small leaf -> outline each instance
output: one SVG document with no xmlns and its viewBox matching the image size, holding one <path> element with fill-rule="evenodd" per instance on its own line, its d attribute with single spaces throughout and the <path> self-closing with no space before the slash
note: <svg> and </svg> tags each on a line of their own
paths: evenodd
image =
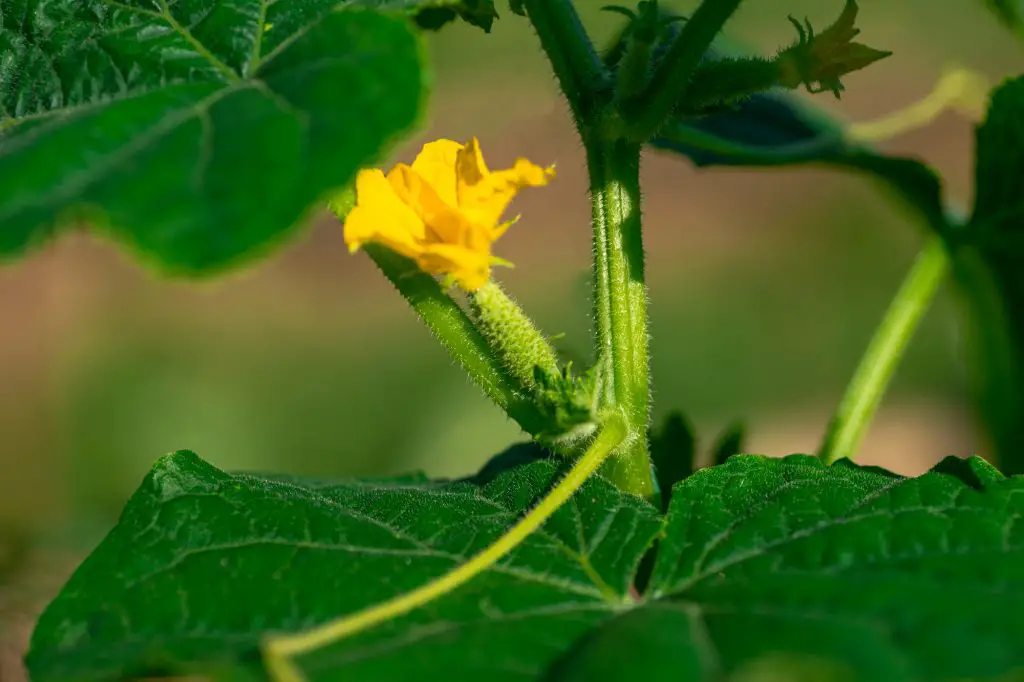
<svg viewBox="0 0 1024 682">
<path fill-rule="evenodd" d="M 728 458 L 743 452 L 746 438 L 746 425 L 742 422 L 734 422 L 725 428 L 719 436 L 712 448 L 711 453 L 711 461 L 713 465 L 718 465 L 724 463 Z"/>
<path fill-rule="evenodd" d="M 458 13 L 481 25 L 494 8 L 490 0 L 313 0 L 300 3 L 262 0 L 129 0 L 117 3 L 100 0 L 0 0 L 0 107 L 0 258 L 15 258 L 66 225 L 87 221 L 166 271 L 193 274 L 220 269 L 269 248 L 302 223 L 310 205 L 349 183 L 358 168 L 379 159 L 395 138 L 418 122 L 425 92 L 421 48 L 404 15 L 437 23 Z"/>
<path fill-rule="evenodd" d="M 981 491 L 1002 481 L 1006 477 L 997 469 L 980 457 L 973 457 L 966 459 L 954 457 L 947 457 L 933 468 L 931 472 L 951 475 L 974 489 Z"/>
<path fill-rule="evenodd" d="M 488 460 L 478 473 L 466 479 L 467 482 L 473 482 L 479 485 L 484 485 L 492 481 L 500 475 L 508 471 L 533 462 L 548 459 L 553 454 L 539 445 L 534 441 L 514 445 Z"/>
<path fill-rule="evenodd" d="M 693 473 L 695 469 L 696 437 L 691 423 L 680 411 L 674 411 L 666 418 L 660 431 L 651 435 L 650 450 L 663 507 L 667 508 L 673 486 Z"/>
</svg>

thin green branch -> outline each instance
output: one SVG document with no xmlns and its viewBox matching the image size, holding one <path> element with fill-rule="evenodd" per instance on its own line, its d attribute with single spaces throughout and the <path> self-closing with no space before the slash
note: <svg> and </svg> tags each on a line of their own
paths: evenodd
<svg viewBox="0 0 1024 682">
<path fill-rule="evenodd" d="M 523 543 L 573 497 L 597 469 L 609 458 L 628 435 L 620 416 L 607 415 L 605 423 L 587 450 L 546 496 L 502 535 L 482 551 L 450 571 L 413 590 L 299 633 L 269 636 L 262 645 L 264 661 L 272 679 L 276 682 L 302 682 L 305 678 L 293 658 L 315 651 L 420 608 L 461 587 L 496 564 Z M 618 594 L 607 594 L 605 598 L 619 600 Z"/>
<path fill-rule="evenodd" d="M 945 244 L 940 237 L 933 237 L 920 254 L 881 322 L 850 383 L 829 428 L 818 456 L 828 464 L 843 458 L 853 458 L 880 403 L 883 395 L 919 324 L 951 267 Z"/>
<path fill-rule="evenodd" d="M 597 110 L 599 93 L 608 89 L 608 75 L 585 29 L 582 24 L 571 0 L 522 0 L 521 6 L 531 21 L 566 98 L 578 127 L 582 129 Z"/>
<path fill-rule="evenodd" d="M 808 140 L 773 146 L 758 146 L 737 142 L 708 133 L 681 122 L 673 122 L 666 125 L 659 133 L 661 139 L 728 158 L 732 163 L 757 166 L 762 165 L 786 165 L 805 162 L 828 162 L 827 155 L 847 144 L 842 130 L 828 131 Z"/>
</svg>

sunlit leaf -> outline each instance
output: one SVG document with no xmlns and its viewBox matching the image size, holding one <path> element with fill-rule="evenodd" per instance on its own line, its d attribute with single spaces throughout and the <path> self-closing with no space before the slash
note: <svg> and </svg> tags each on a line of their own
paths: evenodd
<svg viewBox="0 0 1024 682">
<path fill-rule="evenodd" d="M 775 671 L 783 679 L 844 679 L 900 682 L 975 679 L 1002 674 L 1024 665 L 1024 479 L 1007 479 L 981 460 L 948 460 L 917 480 L 843 462 L 829 468 L 807 455 L 776 459 L 739 454 L 720 466 L 700 470 L 674 486 L 667 514 L 595 477 L 536 534 L 496 566 L 430 605 L 304 656 L 298 661 L 311 682 L 356 679 L 367 682 L 423 679 L 525 681 L 717 680 L 755 670 Z M 27 662 L 34 681 L 115 680 L 133 676 L 230 670 L 260 679 L 258 644 L 267 632 L 304 628 L 412 589 L 459 564 L 491 542 L 547 490 L 563 468 L 559 461 L 524 457 L 522 466 L 498 466 L 481 479 L 439 484 L 416 478 L 369 482 L 321 482 L 223 473 L 186 451 L 161 459 L 128 504 L 118 525 L 81 566 L 39 620 Z M 657 552 L 645 597 L 632 596 L 630 587 L 657 535 Z"/>
<path fill-rule="evenodd" d="M 287 3 L 262 0 L 123 0 L 0 0 L 0 258 L 15 258 L 65 226 L 87 222 L 166 271 L 198 274 L 221 268 L 268 249 L 303 222 L 312 204 L 347 184 L 360 166 L 379 160 L 396 138 L 419 121 L 426 91 L 420 45 L 408 15 L 435 26 L 459 14 L 487 27 L 494 8 L 489 0 L 302 0 Z"/>
</svg>

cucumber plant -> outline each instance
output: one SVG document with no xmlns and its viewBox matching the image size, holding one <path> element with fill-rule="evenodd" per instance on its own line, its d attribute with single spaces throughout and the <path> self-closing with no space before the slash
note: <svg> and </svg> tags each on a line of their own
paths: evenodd
<svg viewBox="0 0 1024 682">
<path fill-rule="evenodd" d="M 85 560 L 40 617 L 25 662 L 35 682 L 190 676 L 237 680 L 626 680 L 925 680 L 1014 679 L 1024 673 L 1024 328 L 1024 75 L 982 93 L 965 73 L 952 73 L 927 100 L 874 124 L 843 125 L 793 100 L 787 90 L 840 97 L 851 74 L 882 62 L 891 53 L 857 41 L 857 2 L 835 0 L 837 20 L 822 28 L 790 16 L 794 39 L 771 56 L 729 54 L 715 43 L 742 0 L 703 0 L 689 16 L 674 15 L 654 0 L 604 8 L 620 16 L 623 28 L 609 46 L 596 48 L 569 0 L 300 0 L 0 0 L 0 255 L 12 262 L 76 226 L 104 235 L 168 277 L 213 275 L 280 249 L 317 206 L 330 206 L 355 257 L 369 257 L 470 378 L 521 427 L 527 439 L 474 475 L 453 482 L 412 475 L 390 479 L 325 481 L 221 471 L 188 450 L 161 457 L 128 501 L 116 526 Z M 930 238 L 882 320 L 816 454 L 771 458 L 742 454 L 742 432 L 723 435 L 712 466 L 694 470 L 693 435 L 681 414 L 652 426 L 640 163 L 645 147 L 671 152 L 698 166 L 762 167 L 813 164 L 870 175 L 914 214 Z M 546 159 L 518 159 L 510 168 L 491 170 L 478 139 L 428 142 L 413 163 L 380 169 L 396 141 L 416 130 L 427 110 L 430 77 L 421 34 L 461 20 L 487 31 L 499 20 L 529 22 L 561 88 L 586 155 L 591 200 L 593 365 L 579 368 L 561 361 L 550 340 L 500 285 L 500 238 L 518 220 L 505 209 L 517 192 L 543 192 L 558 176 Z M 918 478 L 854 464 L 860 440 L 924 311 L 947 279 L 960 291 L 978 405 L 996 460 L 950 458 Z M 882 154 L 870 145 L 964 97 L 983 98 L 986 114 L 976 133 L 975 200 L 970 211 L 951 208 L 935 171 L 919 160 Z M 1011 30 L 1024 34 L 1019 2 L 988 2 Z"/>
</svg>

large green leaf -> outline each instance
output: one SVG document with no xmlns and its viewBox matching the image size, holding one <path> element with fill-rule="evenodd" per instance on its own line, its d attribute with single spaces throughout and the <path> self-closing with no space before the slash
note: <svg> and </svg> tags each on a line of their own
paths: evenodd
<svg viewBox="0 0 1024 682">
<path fill-rule="evenodd" d="M 251 660 L 260 637 L 268 630 L 301 628 L 371 604 L 415 587 L 459 564 L 492 541 L 549 486 L 559 470 L 551 461 L 540 461 L 495 475 L 491 481 L 434 484 L 422 481 L 321 484 L 225 474 L 185 451 L 163 458 L 129 502 L 117 527 L 78 571 L 39 622 L 28 661 L 35 682 L 108 679 L 195 662 L 224 663 Z M 625 606 L 631 577 L 660 525 L 655 509 L 595 478 L 537 534 L 497 567 L 437 604 L 308 658 L 305 669 L 315 679 L 402 680 L 418 674 L 419 679 L 533 680 L 579 636 Z"/>
<path fill-rule="evenodd" d="M 716 680 L 766 669 L 786 672 L 776 679 L 903 681 L 981 678 L 1024 666 L 1024 479 L 1007 479 L 979 459 L 949 460 L 918 480 L 844 463 L 828 467 L 806 455 L 777 460 L 741 454 L 676 484 L 666 516 L 596 477 L 536 535 L 493 569 L 434 604 L 303 658 L 300 663 L 311 680 L 588 680 Z M 434 484 L 418 477 L 396 481 L 324 483 L 223 473 L 184 451 L 161 460 L 128 504 L 119 524 L 84 563 L 39 620 L 28 662 L 34 681 L 100 680 L 211 667 L 261 678 L 255 646 L 266 631 L 305 627 L 407 590 L 454 566 L 495 538 L 552 483 L 560 469 L 550 460 L 535 460 L 470 481 Z M 660 539 L 646 598 L 630 600 L 629 586 L 656 534 Z"/>
<path fill-rule="evenodd" d="M 969 319 L 969 340 L 979 406 L 1001 466 L 1006 473 L 1024 473 L 1024 348 L 1024 80 L 1024 76 L 1006 82 L 994 92 L 986 119 L 978 128 L 976 136 L 975 203 L 973 213 L 956 260 L 956 274 L 965 293 Z"/>
<path fill-rule="evenodd" d="M 169 272 L 198 273 L 223 267 L 268 247 L 301 221 L 311 204 L 349 182 L 359 167 L 379 159 L 392 140 L 418 122 L 425 93 L 421 49 L 406 14 L 436 26 L 457 13 L 488 27 L 494 8 L 489 0 L 177 0 L 0 0 L 0 258 L 16 257 L 65 225 L 86 220 Z"/>
<path fill-rule="evenodd" d="M 704 670 L 729 673 L 770 653 L 841 661 L 858 680 L 948 680 L 992 676 L 1024 668 L 1024 479 L 1006 479 L 982 459 L 947 459 L 928 475 L 909 480 L 884 471 L 841 462 L 828 468 L 810 456 L 793 456 L 782 460 L 740 455 L 721 466 L 696 473 L 673 493 L 663 541 L 650 586 L 654 604 L 647 615 L 629 615 L 667 628 L 672 622 L 692 634 L 673 654 L 699 661 Z"/>
</svg>

